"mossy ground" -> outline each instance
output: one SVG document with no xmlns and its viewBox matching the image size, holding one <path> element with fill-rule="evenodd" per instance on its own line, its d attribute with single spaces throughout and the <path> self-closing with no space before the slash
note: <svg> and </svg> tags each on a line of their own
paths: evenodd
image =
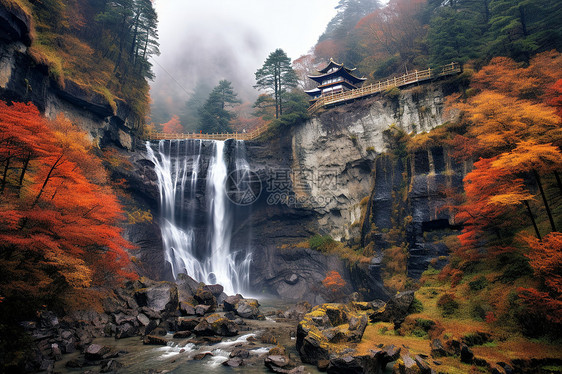
<svg viewBox="0 0 562 374">
<path fill-rule="evenodd" d="M 468 291 L 468 283 L 464 289 L 458 290 L 443 282 L 438 279 L 438 272 L 431 270 L 423 274 L 424 284 L 416 292 L 415 297 L 424 306 L 422 311 L 408 316 L 399 331 L 394 329 L 394 324 L 381 322 L 368 324 L 362 342 L 356 347 L 360 353 L 367 353 L 369 349 L 376 348 L 380 345 L 393 345 L 409 351 L 411 356 L 418 354 L 428 355 L 428 361 L 436 371 L 450 373 L 471 373 L 488 372 L 484 369 L 473 365 L 461 363 L 459 357 L 442 357 L 432 360 L 430 344 L 431 339 L 438 338 L 443 342 L 450 338 L 460 340 L 464 337 L 477 332 L 487 333 L 491 335 L 491 341 L 484 344 L 470 347 L 476 357 L 483 359 L 492 364 L 499 362 L 509 362 L 514 359 L 536 359 L 553 358 L 562 359 L 562 345 L 558 342 L 543 340 L 530 339 L 519 333 L 515 333 L 511 328 L 476 320 L 471 314 L 471 306 L 468 298 L 459 298 L 459 308 L 449 317 L 443 317 L 442 310 L 438 305 L 438 301 L 441 295 L 448 293 L 458 295 Z M 428 320 L 436 323 L 425 335 L 420 333 L 420 325 L 430 326 Z M 432 361 L 438 361 L 441 365 L 435 365 Z"/>
</svg>

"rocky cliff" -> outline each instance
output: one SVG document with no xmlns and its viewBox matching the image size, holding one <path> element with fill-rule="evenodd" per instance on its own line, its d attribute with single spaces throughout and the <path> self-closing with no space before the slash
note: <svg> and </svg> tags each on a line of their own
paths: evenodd
<svg viewBox="0 0 562 374">
<path fill-rule="evenodd" d="M 69 79 L 59 82 L 49 74 L 49 68 L 46 64 L 38 62 L 31 56 L 29 49 L 32 41 L 31 20 L 30 16 L 15 4 L 9 8 L 0 3 L 0 97 L 7 101 L 15 101 L 32 102 L 48 117 L 53 118 L 60 114 L 64 114 L 70 120 L 89 132 L 93 140 L 100 145 L 112 143 L 130 150 L 133 148 L 132 125 L 129 121 L 130 109 L 124 101 L 120 100 L 111 103 L 102 95 L 83 87 Z"/>
</svg>

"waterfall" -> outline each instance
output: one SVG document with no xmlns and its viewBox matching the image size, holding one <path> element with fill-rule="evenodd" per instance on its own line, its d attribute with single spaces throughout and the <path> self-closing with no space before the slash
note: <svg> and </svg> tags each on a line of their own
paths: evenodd
<svg viewBox="0 0 562 374">
<path fill-rule="evenodd" d="M 148 157 L 155 165 L 160 194 L 161 220 L 160 224 L 166 261 L 170 264 L 173 277 L 185 272 L 196 280 L 209 284 L 218 283 L 223 285 L 226 293 L 231 294 L 248 290 L 251 253 L 247 247 L 243 250 L 232 250 L 231 244 L 234 216 L 237 208 L 228 198 L 226 188 L 229 171 L 229 164 L 225 158 L 225 141 L 179 140 L 160 140 L 155 151 L 154 143 L 146 143 Z M 244 141 L 233 141 L 228 145 L 233 147 L 231 163 L 232 167 L 231 174 L 249 170 L 249 165 L 245 158 Z M 203 148 L 209 146 L 213 148 L 213 153 L 209 159 L 206 176 L 202 178 L 205 166 Z M 198 192 L 204 191 L 204 198 L 201 204 L 198 200 Z M 202 217 L 203 206 L 208 215 Z"/>
</svg>

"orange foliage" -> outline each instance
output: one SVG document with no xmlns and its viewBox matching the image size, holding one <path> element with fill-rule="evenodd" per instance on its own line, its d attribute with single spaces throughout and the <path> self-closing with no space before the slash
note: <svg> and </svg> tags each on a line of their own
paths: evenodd
<svg viewBox="0 0 562 374">
<path fill-rule="evenodd" d="M 161 125 L 164 133 L 171 134 L 176 134 L 181 133 L 183 132 L 183 128 L 177 115 L 173 115 L 171 119 L 167 122 Z"/>
<path fill-rule="evenodd" d="M 325 287 L 333 293 L 335 293 L 341 290 L 346 284 L 345 280 L 343 280 L 340 274 L 336 271 L 331 270 L 333 271 L 328 272 L 325 279 L 322 282 L 323 286 Z"/>
<path fill-rule="evenodd" d="M 466 175 L 464 179 L 466 198 L 466 203 L 457 208 L 456 220 L 464 224 L 463 233 L 458 237 L 462 247 L 458 254 L 463 258 L 469 260 L 476 260 L 481 254 L 480 247 L 487 246 L 491 243 L 487 238 L 488 233 L 493 232 L 500 238 L 502 230 L 511 229 L 514 225 L 514 218 L 506 219 L 506 217 L 518 216 L 513 213 L 513 205 L 519 204 L 522 200 L 529 200 L 532 196 L 525 191 L 523 180 L 516 178 L 506 169 L 491 167 L 498 157 L 487 159 L 482 159 L 474 164 L 474 170 Z"/>
<path fill-rule="evenodd" d="M 562 69 L 562 54 L 555 51 L 551 51 L 536 55 L 530 62 L 529 67 L 523 67 L 518 63 L 506 57 L 497 57 L 492 59 L 490 63 L 473 76 L 473 82 L 471 86 L 479 90 L 494 90 L 513 97 L 521 99 L 538 100 L 543 101 L 548 95 L 548 89 L 560 76 L 560 72 Z"/>
<path fill-rule="evenodd" d="M 562 117 L 562 79 L 560 79 L 550 88 L 549 92 L 549 96 L 551 96 L 547 103 L 555 108 L 556 108 L 556 114 L 561 117 Z"/>
<path fill-rule="evenodd" d="M 77 288 L 135 277 L 127 268 L 130 260 L 125 250 L 133 247 L 121 237 L 121 230 L 116 226 L 123 217 L 120 204 L 108 185 L 107 176 L 99 160 L 90 153 L 91 146 L 85 133 L 63 118 L 48 122 L 33 105 L 18 103 L 9 106 L 0 101 L 0 159 L 2 183 L 0 205 L 0 292 L 7 297 L 42 297 L 50 293 L 56 293 L 66 287 Z"/>
</svg>

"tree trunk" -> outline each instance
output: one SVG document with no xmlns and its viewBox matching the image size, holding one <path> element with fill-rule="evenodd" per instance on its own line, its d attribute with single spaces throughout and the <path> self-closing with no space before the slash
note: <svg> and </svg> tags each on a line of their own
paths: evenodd
<svg viewBox="0 0 562 374">
<path fill-rule="evenodd" d="M 20 172 L 20 177 L 19 182 L 18 189 L 20 192 L 23 186 L 23 183 L 25 175 L 26 172 L 31 158 L 31 155 L 28 155 L 24 162 L 21 173 Z"/>
<path fill-rule="evenodd" d="M 32 206 L 33 207 L 37 204 L 40 198 L 44 191 L 47 184 L 50 179 L 53 172 L 59 165 L 60 167 L 59 161 L 63 158 L 64 154 L 61 154 L 59 157 L 51 167 L 48 174 L 45 179 L 40 191 L 39 192 Z"/>
<path fill-rule="evenodd" d="M 540 233 L 533 215 L 529 204 L 527 200 L 523 201 L 523 202 L 527 209 L 528 214 L 532 222 L 532 224 L 533 226 L 538 239 L 541 240 L 542 240 Z"/>
<path fill-rule="evenodd" d="M 4 170 L 3 177 L 0 189 L 0 193 L 4 194 L 3 193 L 5 188 L 6 181 L 11 159 L 11 156 L 6 159 L 6 162 Z"/>
<path fill-rule="evenodd" d="M 550 208 L 548 204 L 547 200 L 542 184 L 540 177 L 536 170 L 533 169 L 533 174 L 537 182 L 545 208 L 552 230 L 553 231 L 557 231 L 556 228 Z"/>
<path fill-rule="evenodd" d="M 554 173 L 557 183 L 561 196 L 562 194 L 562 182 L 559 173 L 556 171 L 554 171 Z"/>
</svg>

